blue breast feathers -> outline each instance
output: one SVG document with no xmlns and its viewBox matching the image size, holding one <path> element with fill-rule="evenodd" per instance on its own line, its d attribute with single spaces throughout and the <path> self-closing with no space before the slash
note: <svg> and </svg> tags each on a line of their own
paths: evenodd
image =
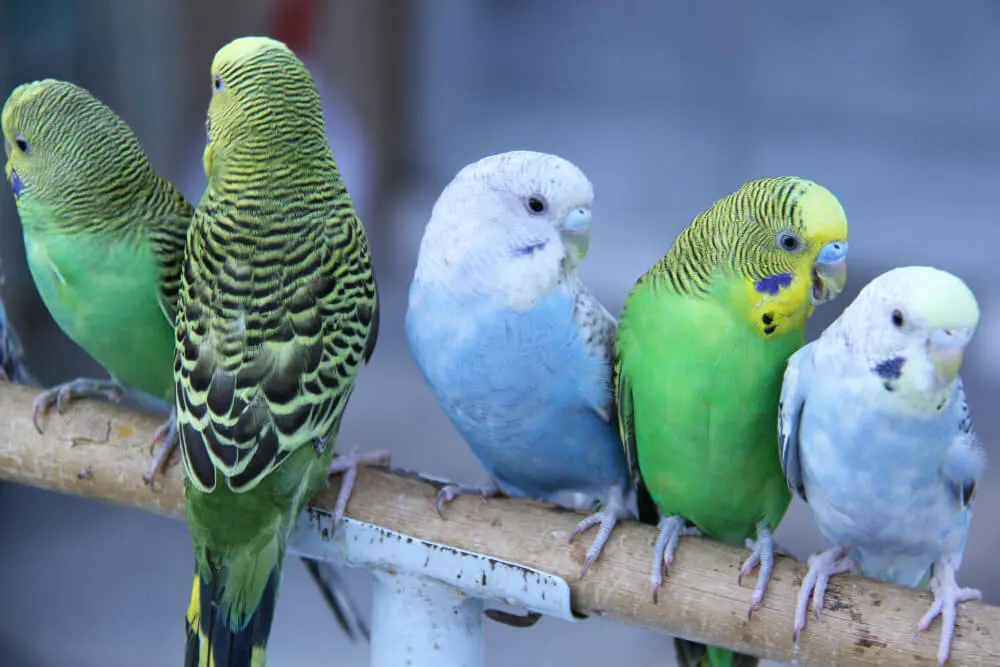
<svg viewBox="0 0 1000 667">
<path fill-rule="evenodd" d="M 561 286 L 523 313 L 503 308 L 493 300 L 481 296 L 458 299 L 421 291 L 417 283 L 413 284 L 406 325 L 412 353 L 441 406 L 489 473 L 498 479 L 506 492 L 544 500 L 562 491 L 593 491 L 628 482 L 624 459 L 614 428 L 600 418 L 592 406 L 607 403 L 610 390 L 610 370 L 607 363 L 590 355 L 573 319 L 573 297 Z"/>
</svg>

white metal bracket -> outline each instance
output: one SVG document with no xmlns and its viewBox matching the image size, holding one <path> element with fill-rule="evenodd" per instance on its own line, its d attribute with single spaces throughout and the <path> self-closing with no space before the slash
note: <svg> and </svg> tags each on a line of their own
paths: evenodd
<svg viewBox="0 0 1000 667">
<path fill-rule="evenodd" d="M 570 587 L 564 579 L 517 563 L 424 540 L 346 517 L 334 530 L 332 514 L 323 510 L 311 509 L 297 521 L 289 542 L 289 551 L 307 558 L 332 564 L 370 569 L 374 575 L 370 667 L 482 667 L 484 663 L 482 628 L 483 600 L 499 600 L 535 613 L 575 621 L 570 602 Z"/>
<path fill-rule="evenodd" d="M 442 583 L 469 597 L 497 600 L 535 612 L 569 621 L 577 621 L 570 606 L 570 588 L 565 579 L 513 562 L 424 540 L 346 517 L 334 531 L 331 513 L 311 508 L 297 523 L 290 540 L 288 551 L 311 559 L 395 574 L 405 574 Z"/>
</svg>

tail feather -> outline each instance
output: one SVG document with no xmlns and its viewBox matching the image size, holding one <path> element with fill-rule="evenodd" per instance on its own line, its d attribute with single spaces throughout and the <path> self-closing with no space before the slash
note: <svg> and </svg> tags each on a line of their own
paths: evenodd
<svg viewBox="0 0 1000 667">
<path fill-rule="evenodd" d="M 345 585 L 338 570 L 333 566 L 329 564 L 302 558 L 303 563 L 322 594 L 324 599 L 336 618 L 339 625 L 352 641 L 356 641 L 356 634 L 363 636 L 366 641 L 370 641 L 370 634 L 369 629 Z"/>
<path fill-rule="evenodd" d="M 270 634 L 281 575 L 280 564 L 271 570 L 260 604 L 239 630 L 234 631 L 216 600 L 214 581 L 204 581 L 197 572 L 194 577 L 191 600 L 185 619 L 186 632 L 185 667 L 264 667 L 267 642 Z"/>
<path fill-rule="evenodd" d="M 757 667 L 759 659 L 749 655 L 733 652 L 722 648 L 709 646 L 680 638 L 675 638 L 674 643 L 677 667 Z"/>
</svg>

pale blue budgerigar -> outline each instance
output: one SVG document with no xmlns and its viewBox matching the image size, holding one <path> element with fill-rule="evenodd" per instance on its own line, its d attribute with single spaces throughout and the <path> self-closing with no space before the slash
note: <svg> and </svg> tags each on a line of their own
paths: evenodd
<svg viewBox="0 0 1000 667">
<path fill-rule="evenodd" d="M 972 291 L 955 275 L 929 267 L 901 267 L 881 275 L 868 284 L 841 316 L 819 338 L 791 356 L 784 378 L 779 419 L 782 464 L 790 487 L 807 502 L 820 529 L 832 547 L 809 558 L 810 570 L 801 587 L 795 618 L 795 639 L 805 624 L 810 594 L 817 619 L 830 576 L 856 568 L 864 576 L 914 587 L 925 587 L 929 574 L 934 603 L 918 624 L 918 632 L 926 630 L 937 616 L 943 617 L 938 657 L 941 666 L 948 660 L 958 603 L 981 598 L 978 590 L 959 587 L 956 580 L 966 542 L 977 481 L 985 465 L 985 454 L 977 444 L 959 370 L 964 352 L 978 325 L 979 309 Z"/>
<path fill-rule="evenodd" d="M 617 323 L 580 281 L 576 268 L 588 250 L 593 188 L 582 170 L 559 156 L 527 151 L 514 151 L 484 158 L 461 169 L 437 200 L 424 234 L 409 296 L 406 329 L 411 351 L 433 394 L 491 477 L 483 487 L 445 486 L 438 492 L 437 507 L 461 494 L 504 495 L 529 498 L 594 512 L 580 523 L 570 539 L 598 524 L 600 532 L 587 553 L 581 577 L 599 555 L 619 519 L 636 515 L 636 499 L 616 431 L 611 389 L 611 353 Z"/>
<path fill-rule="evenodd" d="M 29 385 L 37 385 L 38 382 L 25 366 L 23 361 L 24 353 L 20 338 L 8 317 L 4 302 L 0 298 L 0 380 Z M 0 287 L 4 282 L 4 274 L 0 266 Z"/>
</svg>

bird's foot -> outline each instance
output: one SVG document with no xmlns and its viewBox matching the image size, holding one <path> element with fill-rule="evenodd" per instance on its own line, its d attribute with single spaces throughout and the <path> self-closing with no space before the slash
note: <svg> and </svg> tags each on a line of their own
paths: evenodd
<svg viewBox="0 0 1000 667">
<path fill-rule="evenodd" d="M 494 497 L 502 494 L 498 484 L 495 479 L 491 478 L 480 486 L 467 486 L 450 484 L 442 487 L 437 491 L 435 502 L 435 508 L 440 518 L 444 519 L 442 511 L 442 507 L 444 503 L 449 503 L 461 495 L 479 495 L 485 504 L 487 498 Z"/>
<path fill-rule="evenodd" d="M 599 556 L 612 533 L 619 519 L 631 517 L 631 512 L 626 508 L 620 489 L 615 488 L 610 493 L 605 507 L 599 512 L 593 514 L 580 521 L 569 538 L 569 542 L 573 541 L 576 537 L 596 525 L 600 526 L 598 534 L 591 546 L 586 553 L 584 564 L 580 574 L 581 579 Z"/>
<path fill-rule="evenodd" d="M 658 601 L 658 590 L 662 582 L 662 578 L 673 562 L 674 554 L 681 536 L 701 536 L 701 531 L 695 527 L 688 527 L 684 518 L 680 516 L 662 517 L 658 524 L 659 533 L 654 548 L 654 554 L 651 580 L 652 586 L 652 598 L 655 605 Z"/>
<path fill-rule="evenodd" d="M 816 619 L 820 621 L 820 612 L 824 606 L 826 590 L 831 576 L 850 571 L 853 567 L 853 561 L 849 556 L 848 547 L 837 545 L 825 551 L 809 556 L 808 560 L 809 570 L 800 587 L 794 619 L 793 640 L 797 649 L 799 634 L 806 624 L 807 612 L 811 596 L 814 615 Z"/>
<path fill-rule="evenodd" d="M 774 543 L 773 536 L 769 528 L 763 525 L 757 525 L 758 538 L 750 556 L 742 565 L 738 575 L 738 585 L 741 585 L 743 576 L 753 572 L 759 565 L 760 571 L 751 599 L 748 611 L 748 621 L 752 616 L 753 611 L 760 606 L 773 571 L 774 565 Z"/>
<path fill-rule="evenodd" d="M 936 617 L 941 616 L 942 620 L 941 636 L 939 641 L 938 660 L 939 667 L 943 667 L 948 659 L 955 629 L 957 610 L 957 605 L 963 602 L 981 599 L 981 591 L 977 589 L 959 587 L 956 580 L 956 570 L 950 558 L 935 564 L 930 586 L 935 599 L 931 607 L 920 620 L 914 638 L 921 632 L 928 629 Z"/>
<path fill-rule="evenodd" d="M 125 391 L 123 387 L 113 380 L 103 380 L 82 378 L 77 379 L 55 386 L 38 394 L 33 402 L 33 422 L 36 429 L 39 433 L 43 433 L 39 420 L 55 405 L 58 413 L 62 414 L 69 403 L 76 399 L 84 397 L 101 396 L 113 402 L 119 402 L 124 395 Z"/>
<path fill-rule="evenodd" d="M 795 555 L 789 550 L 785 548 L 775 540 L 773 543 L 773 551 L 776 556 L 782 556 L 795 559 Z M 747 538 L 745 542 L 746 548 L 752 551 L 755 548 L 756 544 L 755 540 Z"/>
<path fill-rule="evenodd" d="M 369 466 L 387 467 L 391 459 L 390 451 L 382 450 L 361 454 L 359 445 L 354 445 L 348 454 L 336 456 L 328 470 L 328 475 L 342 474 L 342 480 L 334 510 L 333 520 L 335 528 L 345 514 L 346 506 L 351 494 L 357 474 L 357 467 L 362 465 Z"/>
<path fill-rule="evenodd" d="M 143 480 L 156 492 L 156 480 L 158 475 L 164 474 L 171 455 L 178 445 L 179 441 L 179 435 L 176 420 L 176 406 L 171 408 L 168 419 L 154 431 L 153 437 L 150 447 L 150 453 L 153 457 L 149 473 Z M 156 446 L 160 441 L 164 442 L 157 450 Z"/>
</svg>

